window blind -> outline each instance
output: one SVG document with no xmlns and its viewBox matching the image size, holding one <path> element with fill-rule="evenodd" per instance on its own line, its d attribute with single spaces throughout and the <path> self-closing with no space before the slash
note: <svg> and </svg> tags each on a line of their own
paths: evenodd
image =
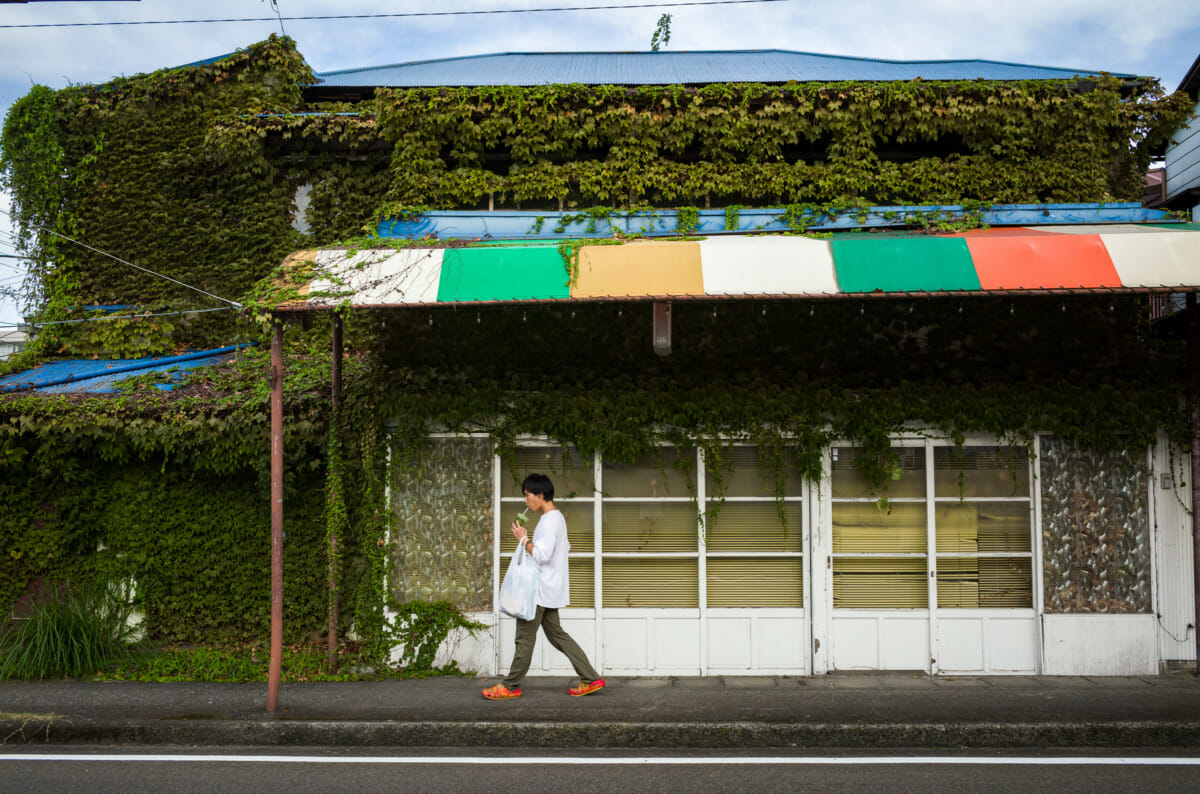
<svg viewBox="0 0 1200 794">
<path fill-rule="evenodd" d="M 976 446 L 936 447 L 934 451 L 934 469 L 935 495 L 945 497 L 1022 496 L 1027 498 L 1030 494 L 1028 452 L 1022 447 Z"/>
<path fill-rule="evenodd" d="M 611 558 L 603 560 L 603 607 L 649 608 L 654 607 L 699 607 L 698 564 L 697 559 L 648 559 Z"/>
<path fill-rule="evenodd" d="M 968 503 L 940 504 L 935 508 L 936 531 L 936 548 L 939 553 L 1016 552 L 1029 552 L 1031 548 L 1031 523 L 1030 506 L 1028 502 Z"/>
<path fill-rule="evenodd" d="M 832 564 L 833 608 L 927 608 L 928 602 L 926 560 L 922 558 L 891 558 L 881 557 L 859 558 L 835 558 Z"/>
<path fill-rule="evenodd" d="M 591 496 L 594 492 L 594 481 L 592 459 L 584 456 L 573 446 L 566 448 L 559 446 L 531 446 L 517 448 L 510 459 L 506 456 L 501 456 L 501 496 L 508 498 L 523 498 L 521 484 L 527 475 L 534 472 L 548 475 L 555 486 L 555 499 Z"/>
<path fill-rule="evenodd" d="M 719 448 L 715 454 L 706 457 L 706 494 L 717 494 L 718 476 L 724 487 L 724 497 L 761 497 L 774 499 L 776 495 L 776 474 L 774 462 L 769 462 L 764 471 L 760 463 L 760 454 L 758 448 L 751 446 L 737 445 Z M 796 472 L 794 467 L 788 465 L 790 456 L 785 448 L 783 467 L 784 496 L 797 497 L 804 493 L 803 478 Z"/>
<path fill-rule="evenodd" d="M 595 588 L 594 575 L 595 569 L 593 559 L 585 558 L 577 558 L 572 556 L 569 560 L 570 606 L 581 608 L 591 608 L 595 606 Z"/>
<path fill-rule="evenodd" d="M 606 496 L 617 497 L 644 497 L 648 498 L 685 497 L 693 495 L 688 486 L 688 476 L 680 466 L 694 474 L 696 465 L 696 453 L 694 448 L 664 447 L 654 453 L 638 457 L 633 463 L 627 464 L 605 462 L 603 469 L 603 491 Z"/>
<path fill-rule="evenodd" d="M 926 508 L 924 503 L 892 503 L 889 511 L 882 510 L 874 503 L 853 502 L 849 503 L 834 503 L 832 508 L 833 538 L 833 553 L 925 553 L 927 543 Z"/>
<path fill-rule="evenodd" d="M 941 608 L 1032 608 L 1032 567 L 1030 558 L 956 558 L 938 557 L 937 562 L 937 605 Z"/>
<path fill-rule="evenodd" d="M 768 502 L 727 502 L 720 507 L 715 516 L 710 516 L 707 524 L 705 537 L 707 550 L 711 552 L 798 552 L 802 550 L 803 508 L 799 503 L 786 502 L 784 510 L 787 520 L 786 528 L 780 521 L 777 504 L 773 500 Z"/>
<path fill-rule="evenodd" d="M 749 559 L 727 558 L 709 558 L 707 562 L 707 606 L 713 607 L 803 607 L 803 560 L 799 558 L 755 558 Z"/>
<path fill-rule="evenodd" d="M 887 482 L 882 492 L 876 493 L 870 481 L 862 473 L 858 465 L 861 456 L 868 454 L 859 448 L 847 447 L 834 447 L 831 451 L 831 488 L 833 498 L 877 498 L 882 495 L 891 498 L 917 498 L 925 496 L 925 449 L 918 447 L 893 447 L 892 452 L 897 458 L 899 463 L 898 478 Z"/>
<path fill-rule="evenodd" d="M 606 502 L 604 506 L 602 548 L 604 552 L 694 552 L 698 550 L 699 524 L 695 506 L 690 502 Z"/>
</svg>

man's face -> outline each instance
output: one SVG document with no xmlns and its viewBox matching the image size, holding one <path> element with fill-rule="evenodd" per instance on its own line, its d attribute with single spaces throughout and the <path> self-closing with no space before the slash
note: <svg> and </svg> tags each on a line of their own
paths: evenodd
<svg viewBox="0 0 1200 794">
<path fill-rule="evenodd" d="M 524 501 L 527 508 L 536 511 L 540 511 L 541 507 L 545 501 L 541 495 L 535 494 L 525 491 L 524 494 Z"/>
</svg>

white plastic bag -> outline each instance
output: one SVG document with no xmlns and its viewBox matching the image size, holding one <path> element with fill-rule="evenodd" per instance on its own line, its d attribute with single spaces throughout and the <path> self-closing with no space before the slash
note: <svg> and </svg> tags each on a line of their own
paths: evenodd
<svg viewBox="0 0 1200 794">
<path fill-rule="evenodd" d="M 540 570 L 535 560 L 525 552 L 525 544 L 521 543 L 513 554 L 501 587 L 499 607 L 504 614 L 523 620 L 531 620 L 536 614 L 537 605 L 536 600 Z"/>
</svg>

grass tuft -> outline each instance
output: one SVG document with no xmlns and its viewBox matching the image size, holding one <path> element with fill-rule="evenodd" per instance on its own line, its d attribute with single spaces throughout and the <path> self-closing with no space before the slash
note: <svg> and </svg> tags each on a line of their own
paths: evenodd
<svg viewBox="0 0 1200 794">
<path fill-rule="evenodd" d="M 114 662 L 126 657 L 137 643 L 138 627 L 130 622 L 132 608 L 118 584 L 106 583 L 84 589 L 64 588 L 36 607 L 28 619 L 13 622 L 0 636 L 0 679 L 42 680 L 48 678 L 93 676 Z"/>
</svg>

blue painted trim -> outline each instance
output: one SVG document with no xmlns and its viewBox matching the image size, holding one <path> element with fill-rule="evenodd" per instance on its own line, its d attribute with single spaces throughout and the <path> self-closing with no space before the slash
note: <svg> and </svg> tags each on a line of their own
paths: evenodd
<svg viewBox="0 0 1200 794">
<path fill-rule="evenodd" d="M 610 218 L 589 218 L 580 213 L 549 211 L 430 211 L 411 219 L 386 219 L 378 224 L 377 233 L 384 238 L 418 239 L 429 235 L 438 239 L 509 239 L 538 240 L 611 238 L 615 233 L 652 237 L 675 236 L 679 234 L 677 210 L 661 210 L 650 212 L 614 212 Z M 1012 226 L 1161 223 L 1173 220 L 1166 211 L 1145 208 L 1133 202 L 1104 204 L 1030 204 L 996 205 L 982 211 L 982 218 L 989 226 Z M 817 216 L 810 212 L 808 231 L 821 232 L 911 226 L 917 218 L 935 213 L 944 214 L 948 220 L 960 217 L 969 212 L 960 205 L 919 206 L 915 205 L 849 210 Z M 725 209 L 699 210 L 694 234 L 711 235 L 791 231 L 783 219 L 785 208 L 748 208 L 739 210 L 737 228 L 727 230 Z"/>
</svg>

